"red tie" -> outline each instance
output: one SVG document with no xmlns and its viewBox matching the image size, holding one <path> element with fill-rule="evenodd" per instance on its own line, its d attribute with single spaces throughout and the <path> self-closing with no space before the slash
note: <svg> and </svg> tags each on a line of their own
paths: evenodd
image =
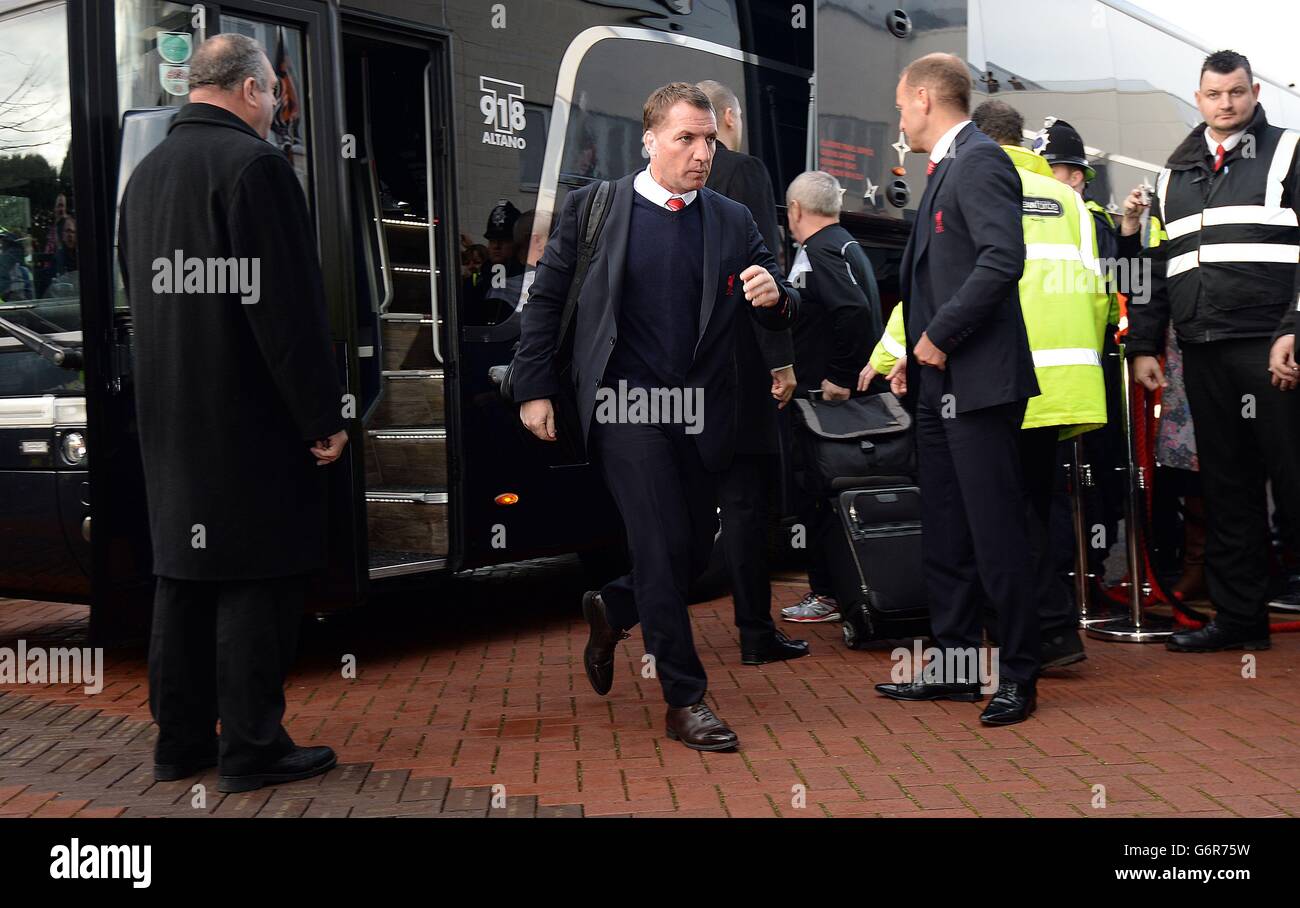
<svg viewBox="0 0 1300 908">
<path fill-rule="evenodd" d="M 1225 150 L 1223 145 L 1219 144 L 1217 148 L 1216 156 L 1214 164 L 1214 171 L 1217 173 L 1222 167 L 1224 160 Z"/>
<path fill-rule="evenodd" d="M 674 196 L 667 201 L 666 204 L 668 208 L 674 211 L 679 211 L 684 208 L 686 203 L 682 198 Z"/>
<path fill-rule="evenodd" d="M 927 167 L 927 176 L 931 176 L 935 171 L 937 167 L 937 162 L 929 161 Z"/>
</svg>

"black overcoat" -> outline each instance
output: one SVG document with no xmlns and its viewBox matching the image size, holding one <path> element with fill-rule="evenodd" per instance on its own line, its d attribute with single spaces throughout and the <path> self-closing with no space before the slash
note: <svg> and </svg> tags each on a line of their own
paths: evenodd
<svg viewBox="0 0 1300 908">
<path fill-rule="evenodd" d="M 313 225 L 303 192 L 287 158 L 234 115 L 210 104 L 188 104 L 178 113 L 165 140 L 140 163 L 127 185 L 120 211 L 119 256 L 133 321 L 133 370 L 156 575 L 180 579 L 205 580 L 254 579 L 308 573 L 324 566 L 326 533 L 325 471 L 309 452 L 311 444 L 344 428 L 345 406 L 335 367 Z"/>
</svg>

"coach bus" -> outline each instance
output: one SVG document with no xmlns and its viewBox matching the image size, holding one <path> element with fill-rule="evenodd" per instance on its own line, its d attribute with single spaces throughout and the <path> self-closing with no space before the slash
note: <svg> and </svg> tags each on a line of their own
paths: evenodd
<svg viewBox="0 0 1300 908">
<path fill-rule="evenodd" d="M 642 167 L 640 107 L 649 90 L 668 81 L 715 79 L 732 87 L 743 102 L 746 150 L 766 163 L 779 201 L 792 177 L 811 167 L 829 170 L 846 186 L 844 222 L 870 251 L 887 308 L 897 302 L 896 265 L 924 184 L 924 161 L 901 144 L 893 94 L 901 66 L 931 50 L 955 53 L 969 61 L 977 95 L 1008 99 L 1035 125 L 1049 115 L 1070 120 L 1092 148 L 1099 177 L 1090 190 L 1106 205 L 1157 173 L 1159 164 L 1198 119 L 1191 99 L 1206 48 L 1118 0 L 1055 0 L 1049 16 L 1032 0 L 926 0 L 896 7 L 867 0 L 246 0 L 190 4 L 161 0 L 0 0 L 0 595 L 91 603 L 91 634 L 106 637 L 150 588 L 150 548 L 134 414 L 131 312 L 114 265 L 117 203 L 124 182 L 185 100 L 188 62 L 197 43 L 219 32 L 245 33 L 264 44 L 283 84 L 270 140 L 292 160 L 313 212 L 338 366 L 357 411 L 344 465 L 331 471 L 331 570 L 317 598 L 321 608 L 363 601 L 379 590 L 448 572 L 566 552 L 603 553 L 617 548 L 618 520 L 595 472 L 524 436 L 493 380 L 511 357 L 534 268 L 556 212 L 569 190 Z M 1274 122 L 1300 124 L 1300 100 L 1288 85 L 1264 79 L 1263 102 Z"/>
</svg>

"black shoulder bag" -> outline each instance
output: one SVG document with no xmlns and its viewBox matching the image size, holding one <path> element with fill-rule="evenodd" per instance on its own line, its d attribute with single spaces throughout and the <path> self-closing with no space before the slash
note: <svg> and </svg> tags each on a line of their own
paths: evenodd
<svg viewBox="0 0 1300 908">
<path fill-rule="evenodd" d="M 608 212 L 613 185 L 610 181 L 601 181 L 589 196 L 579 220 L 579 246 L 569 289 L 561 316 L 553 361 L 560 388 L 552 401 L 555 418 L 557 441 L 566 462 L 585 460 L 585 448 L 582 437 L 581 419 L 573 379 L 573 350 L 576 328 L 573 323 L 581 291 Z M 501 379 L 500 392 L 508 404 L 517 405 L 513 388 L 514 364 L 513 358 Z"/>
</svg>

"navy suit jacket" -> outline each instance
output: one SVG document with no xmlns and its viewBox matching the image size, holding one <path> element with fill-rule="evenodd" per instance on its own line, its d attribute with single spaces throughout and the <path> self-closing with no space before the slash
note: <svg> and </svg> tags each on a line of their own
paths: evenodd
<svg viewBox="0 0 1300 908">
<path fill-rule="evenodd" d="M 769 252 L 747 207 L 704 187 L 693 204 L 701 205 L 703 241 L 703 276 L 696 346 L 686 385 L 705 389 L 701 432 L 693 437 L 707 469 L 720 470 L 729 466 L 736 446 L 737 396 L 736 331 L 751 330 L 748 318 L 773 331 L 786 330 L 795 316 L 800 296 L 783 278 L 773 254 Z M 605 226 L 598 241 L 577 305 L 572 371 L 585 444 L 589 438 L 598 389 L 618 336 L 618 308 L 623 286 L 634 190 L 636 172 L 616 181 Z M 596 183 L 570 193 L 550 236 L 521 315 L 521 336 L 514 362 L 513 383 L 517 402 L 552 397 L 560 390 L 554 356 L 562 309 L 569 290 L 577 250 L 579 214 Z M 773 274 L 785 301 L 772 308 L 755 308 L 745 299 L 740 274 L 752 265 L 760 265 Z"/>
<path fill-rule="evenodd" d="M 969 123 L 956 137 L 948 155 L 939 161 L 918 207 L 917 217 L 900 265 L 901 294 L 909 355 L 923 332 L 948 356 L 943 382 L 944 393 L 952 393 L 958 414 L 1026 399 L 1039 393 L 1018 294 L 1025 256 L 1022 221 L 1022 185 L 1012 162 L 998 144 Z M 908 359 L 908 398 L 914 402 L 920 396 L 922 367 L 911 354 Z"/>
</svg>

